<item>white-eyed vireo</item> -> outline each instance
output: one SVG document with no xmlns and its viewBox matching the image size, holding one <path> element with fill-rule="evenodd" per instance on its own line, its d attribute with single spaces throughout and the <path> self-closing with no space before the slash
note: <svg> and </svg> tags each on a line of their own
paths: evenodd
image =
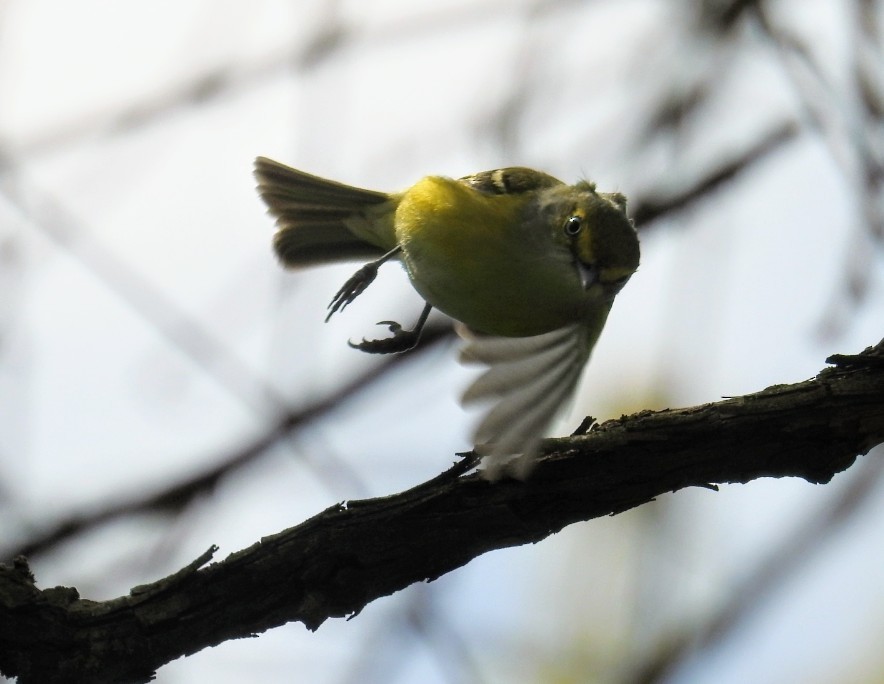
<svg viewBox="0 0 884 684">
<path fill-rule="evenodd" d="M 526 477 L 543 433 L 561 406 L 571 397 L 617 294 L 639 265 L 639 245 L 635 229 L 626 214 L 626 198 L 620 193 L 598 193 L 592 183 L 581 181 L 571 187 L 545 173 L 518 167 L 483 172 L 456 180 L 428 175 L 403 192 L 389 194 L 356 188 L 310 175 L 265 158 L 256 159 L 258 190 L 278 225 L 273 245 L 284 266 L 297 267 L 354 259 L 372 260 L 349 279 L 331 301 L 329 316 L 347 306 L 372 282 L 380 265 L 391 258 L 399 259 L 426 304 L 417 324 L 411 331 L 386 321 L 394 336 L 351 345 L 374 354 L 401 351 L 413 347 L 433 306 L 461 323 L 457 328 L 466 341 L 461 358 L 491 367 L 466 391 L 463 401 L 494 400 L 475 432 L 475 443 L 484 457 L 484 476 L 494 480 L 506 469 L 517 477 Z"/>
</svg>

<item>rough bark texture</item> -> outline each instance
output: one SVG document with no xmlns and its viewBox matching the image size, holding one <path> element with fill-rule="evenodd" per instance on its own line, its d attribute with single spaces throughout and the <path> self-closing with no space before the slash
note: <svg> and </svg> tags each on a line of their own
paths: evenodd
<svg viewBox="0 0 884 684">
<path fill-rule="evenodd" d="M 81 599 L 74 588 L 38 589 L 24 559 L 0 570 L 0 671 L 22 683 L 148 681 L 158 666 L 232 638 L 246 637 L 291 621 L 299 621 L 316 630 L 325 619 L 356 614 L 369 602 L 420 581 L 434 579 L 493 549 L 539 541 L 569 524 L 630 509 L 665 493 L 686 487 L 749 481 L 756 478 L 794 476 L 822 484 L 884 440 L 884 342 L 860 355 L 831 357 L 836 366 L 803 383 L 771 387 L 758 393 L 692 408 L 641 413 L 611 421 L 584 435 L 547 441 L 546 455 L 527 482 L 504 481 L 491 485 L 468 471 L 475 459 L 471 456 L 437 478 L 399 495 L 335 505 L 310 519 L 207 566 L 215 548 L 171 577 L 132 590 L 130 595 L 102 603 Z"/>
</svg>

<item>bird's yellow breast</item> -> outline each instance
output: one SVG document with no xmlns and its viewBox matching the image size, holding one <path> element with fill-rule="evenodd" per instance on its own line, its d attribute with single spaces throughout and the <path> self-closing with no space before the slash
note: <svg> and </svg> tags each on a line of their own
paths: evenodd
<svg viewBox="0 0 884 684">
<path fill-rule="evenodd" d="M 533 335 L 559 328 L 581 319 L 588 302 L 567 249 L 553 240 L 548 227 L 525 220 L 525 208 L 531 197 L 527 194 L 486 195 L 458 181 L 441 177 L 426 177 L 402 194 L 395 215 L 395 231 L 409 275 L 416 289 L 432 305 L 474 329 L 491 334 L 511 336 Z"/>
</svg>

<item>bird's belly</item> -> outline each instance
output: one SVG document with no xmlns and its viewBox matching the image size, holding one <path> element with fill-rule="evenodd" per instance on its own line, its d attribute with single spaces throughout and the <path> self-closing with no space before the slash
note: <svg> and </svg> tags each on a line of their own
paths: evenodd
<svg viewBox="0 0 884 684">
<path fill-rule="evenodd" d="M 431 304 L 439 310 L 475 330 L 489 334 L 515 337 L 541 334 L 575 322 L 583 318 L 577 311 L 533 287 L 524 287 L 522 283 L 512 281 L 502 282 L 483 276 L 472 278 L 466 276 L 460 268 L 440 276 L 438 270 L 432 279 L 421 278 L 421 270 L 419 266 L 410 274 L 415 289 Z"/>
<path fill-rule="evenodd" d="M 560 328 L 583 318 L 582 312 L 589 303 L 572 265 L 520 250 L 518 257 L 494 240 L 483 240 L 481 234 L 474 234 L 474 239 L 459 244 L 450 234 L 435 240 L 425 231 L 419 239 L 410 242 L 403 247 L 405 265 L 415 289 L 431 304 L 439 310 L 475 330 L 495 335 L 512 336 L 534 335 Z"/>
</svg>

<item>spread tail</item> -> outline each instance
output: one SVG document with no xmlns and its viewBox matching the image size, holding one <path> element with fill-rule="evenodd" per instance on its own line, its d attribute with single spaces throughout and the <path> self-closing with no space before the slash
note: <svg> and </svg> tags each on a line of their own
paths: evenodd
<svg viewBox="0 0 884 684">
<path fill-rule="evenodd" d="M 387 194 L 353 187 L 308 174 L 263 157 L 258 157 L 255 162 L 255 175 L 258 182 L 258 191 L 276 220 L 278 229 L 274 237 L 274 249 L 285 266 L 300 267 L 339 261 L 376 259 L 395 246 L 392 218 L 396 202 Z"/>
</svg>

